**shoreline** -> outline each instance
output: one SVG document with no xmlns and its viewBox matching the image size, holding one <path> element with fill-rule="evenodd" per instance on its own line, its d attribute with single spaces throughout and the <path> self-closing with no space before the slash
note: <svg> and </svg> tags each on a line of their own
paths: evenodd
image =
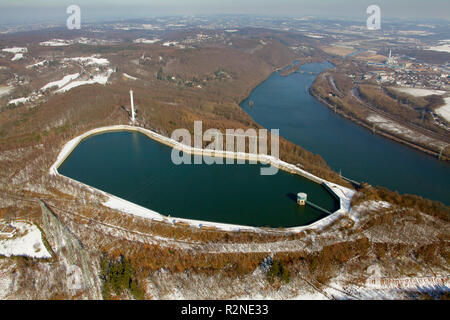
<svg viewBox="0 0 450 320">
<path fill-rule="evenodd" d="M 255 86 L 251 87 L 246 91 L 249 91 L 243 95 L 245 96 L 241 99 L 238 97 L 237 105 L 242 109 L 241 104 L 250 97 L 254 90 L 260 85 L 269 79 L 274 73 L 279 72 L 285 68 L 286 68 L 292 65 L 297 61 L 300 61 L 299 58 L 295 58 L 293 62 L 287 64 L 287 65 L 280 67 L 274 67 L 272 71 L 268 76 L 261 81 L 256 84 Z"/>
<path fill-rule="evenodd" d="M 92 129 L 72 139 L 65 144 L 58 155 L 56 160 L 49 170 L 49 174 L 58 176 L 75 182 L 94 192 L 105 196 L 108 200 L 102 203 L 104 206 L 127 213 L 164 222 L 171 224 L 187 224 L 195 228 L 210 227 L 220 230 L 237 232 L 242 231 L 250 231 L 260 233 L 271 232 L 269 233 L 288 234 L 297 233 L 309 229 L 320 229 L 336 220 L 339 216 L 347 214 L 350 210 L 350 203 L 355 191 L 328 181 L 299 168 L 292 164 L 283 161 L 272 156 L 226 151 L 219 151 L 197 148 L 185 145 L 179 142 L 161 135 L 148 129 L 127 125 L 115 125 Z M 299 175 L 314 182 L 322 185 L 330 194 L 338 199 L 339 205 L 339 209 L 328 216 L 307 225 L 285 228 L 274 228 L 256 227 L 208 221 L 204 221 L 166 216 L 154 211 L 90 186 L 74 179 L 61 175 L 58 171 L 59 166 L 64 162 L 81 142 L 94 135 L 110 132 L 116 132 L 123 131 L 138 132 L 145 135 L 149 138 L 168 146 L 187 153 L 213 157 L 217 157 L 250 160 L 257 161 L 264 164 L 269 164 L 289 173 Z"/>
<path fill-rule="evenodd" d="M 426 154 L 435 158 L 440 161 L 446 162 L 450 162 L 450 158 L 449 158 L 444 155 L 438 159 L 439 153 L 414 143 L 410 141 L 393 135 L 381 129 L 376 129 L 375 133 L 388 139 L 393 141 L 404 145 Z M 362 120 L 349 115 L 341 110 L 336 110 L 335 113 L 339 115 L 368 130 L 372 131 L 372 127 L 370 126 Z M 334 111 L 334 106 L 328 102 L 321 97 L 313 93 L 310 87 L 309 94 L 313 97 L 318 101 L 326 106 L 331 110 Z"/>
</svg>

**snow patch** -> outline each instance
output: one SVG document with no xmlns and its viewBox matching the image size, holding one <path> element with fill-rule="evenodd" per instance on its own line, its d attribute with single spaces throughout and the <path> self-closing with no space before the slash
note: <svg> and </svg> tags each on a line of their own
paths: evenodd
<svg viewBox="0 0 450 320">
<path fill-rule="evenodd" d="M 425 50 L 437 51 L 438 52 L 445 52 L 450 53 L 450 44 L 443 44 L 445 45 L 435 46 L 431 47 Z"/>
<path fill-rule="evenodd" d="M 46 62 L 47 64 L 47 60 L 43 60 L 43 61 L 30 65 L 26 67 L 28 69 L 41 66 L 45 65 Z"/>
<path fill-rule="evenodd" d="M 393 289 L 410 290 L 414 290 L 421 291 L 421 289 L 426 288 L 446 287 L 448 291 L 450 283 L 450 276 L 431 276 L 429 277 L 422 277 L 400 278 L 396 278 L 376 277 L 366 280 L 366 286 L 370 288 L 383 289 Z"/>
<path fill-rule="evenodd" d="M 107 207 L 113 209 L 121 211 L 130 214 L 146 218 L 159 218 L 162 216 L 158 213 L 153 211 L 122 199 L 113 196 L 109 196 L 108 200 L 102 204 Z"/>
<path fill-rule="evenodd" d="M 413 96 L 420 97 L 431 95 L 442 95 L 446 93 L 446 91 L 439 90 L 435 90 L 420 88 L 392 88 L 395 90 L 400 92 L 409 94 Z"/>
<path fill-rule="evenodd" d="M 11 278 L 5 275 L 6 276 L 1 276 L 0 274 L 0 299 L 4 299 L 8 296 L 10 287 L 12 283 L 12 282 Z"/>
<path fill-rule="evenodd" d="M 306 34 L 304 35 L 311 38 L 315 38 L 320 39 L 324 37 L 322 35 L 312 34 Z"/>
<path fill-rule="evenodd" d="M 136 39 L 132 42 L 136 43 L 151 44 L 162 41 L 161 39 L 152 39 L 138 38 L 140 39 Z"/>
<path fill-rule="evenodd" d="M 123 76 L 126 78 L 133 80 L 138 80 L 138 78 L 131 76 L 125 73 L 123 73 Z"/>
<path fill-rule="evenodd" d="M 108 82 L 109 76 L 113 73 L 113 69 L 108 69 L 108 71 L 104 74 L 95 75 L 92 79 L 87 80 L 83 80 L 73 81 L 67 85 L 56 91 L 57 92 L 66 92 L 76 87 L 89 84 L 100 84 L 104 85 Z"/>
<path fill-rule="evenodd" d="M 370 201 L 365 201 L 358 205 L 354 207 L 350 210 L 349 215 L 350 218 L 357 223 L 360 221 L 361 217 L 361 213 L 367 214 L 366 213 L 371 211 L 383 209 L 387 209 L 391 207 L 391 203 L 384 201 L 368 200 Z"/>
<path fill-rule="evenodd" d="M 15 54 L 13 58 L 12 57 L 11 61 L 15 61 L 23 59 L 23 57 L 24 57 L 22 53 L 19 53 Z"/>
<path fill-rule="evenodd" d="M 166 41 L 168 42 L 164 42 L 162 45 L 166 47 L 177 47 L 183 49 L 185 48 L 185 46 L 180 44 L 178 43 L 180 42 L 174 41 Z"/>
<path fill-rule="evenodd" d="M 413 141 L 434 146 L 438 148 L 446 146 L 445 142 L 433 138 L 417 132 L 406 127 L 392 120 L 386 118 L 382 116 L 375 114 L 371 114 L 365 119 L 375 125 L 374 129 L 382 129 L 390 133 L 402 135 L 407 137 Z"/>
<path fill-rule="evenodd" d="M 81 57 L 67 58 L 63 60 L 66 61 L 75 61 L 81 64 L 88 65 L 101 65 L 105 66 L 109 64 L 109 60 L 105 58 L 98 58 L 94 56 L 90 57 Z"/>
<path fill-rule="evenodd" d="M 42 46 L 51 46 L 55 47 L 62 46 L 67 46 L 73 43 L 70 42 L 70 41 L 62 39 L 53 39 L 51 40 L 38 43 Z"/>
<path fill-rule="evenodd" d="M 25 103 L 29 101 L 31 99 L 28 97 L 21 97 L 23 98 L 19 98 L 11 100 L 7 103 L 7 105 L 12 104 L 16 105 L 20 103 Z"/>
<path fill-rule="evenodd" d="M 79 77 L 80 74 L 78 73 L 74 73 L 76 74 L 71 74 L 63 77 L 62 79 L 57 81 L 51 82 L 42 87 L 41 90 L 44 91 L 53 87 L 61 88 L 68 84 L 69 82 Z"/>
<path fill-rule="evenodd" d="M 0 86 L 0 97 L 4 96 L 11 92 L 14 88 L 11 86 Z"/>
<path fill-rule="evenodd" d="M 5 48 L 1 50 L 4 52 L 13 53 L 17 54 L 18 53 L 27 53 L 28 51 L 29 50 L 25 47 L 13 47 L 11 48 Z"/>
<path fill-rule="evenodd" d="M 435 112 L 443 118 L 448 122 L 450 123 L 450 97 L 446 97 L 448 98 L 444 98 L 445 104 L 445 105 L 436 109 L 435 108 Z"/>
<path fill-rule="evenodd" d="M 21 221 L 13 221 L 8 224 L 14 229 L 14 233 L 12 237 L 5 237 L 0 235 L 0 255 L 9 257 L 12 256 L 26 256 L 34 258 L 51 258 L 51 255 L 43 243 L 41 231 L 33 224 Z"/>
</svg>

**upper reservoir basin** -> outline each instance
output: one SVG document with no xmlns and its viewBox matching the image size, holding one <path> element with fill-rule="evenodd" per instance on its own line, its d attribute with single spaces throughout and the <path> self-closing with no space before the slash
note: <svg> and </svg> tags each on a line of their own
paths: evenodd
<svg viewBox="0 0 450 320">
<path fill-rule="evenodd" d="M 283 77 L 277 72 L 273 74 L 253 91 L 248 99 L 242 102 L 241 107 L 258 123 L 268 129 L 280 129 L 280 135 L 294 143 L 316 154 L 320 154 L 335 171 L 342 172 L 343 176 L 359 181 L 364 181 L 374 185 L 381 185 L 400 192 L 420 195 L 450 205 L 450 165 L 424 153 L 372 133 L 368 130 L 336 114 L 309 94 L 309 87 L 319 73 L 326 69 L 334 67 L 329 63 L 312 63 L 303 65 L 299 68 L 306 73 L 293 73 L 289 76 Z M 253 101 L 253 107 L 249 106 L 249 101 Z"/>
<path fill-rule="evenodd" d="M 335 198 L 322 186 L 303 177 L 282 171 L 272 176 L 260 176 L 260 164 L 231 164 L 227 165 L 187 164 L 175 165 L 171 159 L 171 148 L 149 138 L 142 133 L 124 131 L 105 133 L 89 137 L 80 143 L 58 169 L 61 174 L 167 216 L 206 221 L 261 227 L 292 227 L 306 225 L 323 218 L 326 214 L 309 206 L 299 206 L 296 202 L 296 193 L 301 192 L 308 193 L 308 200 L 331 212 L 337 210 L 339 205 Z"/>
</svg>

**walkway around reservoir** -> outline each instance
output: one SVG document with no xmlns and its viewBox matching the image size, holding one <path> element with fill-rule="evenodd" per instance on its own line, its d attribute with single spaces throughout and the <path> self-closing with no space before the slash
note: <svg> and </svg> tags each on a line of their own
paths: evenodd
<svg viewBox="0 0 450 320">
<path fill-rule="evenodd" d="M 205 221 L 164 216 L 155 211 L 140 206 L 103 191 L 93 188 L 91 184 L 84 184 L 94 192 L 98 192 L 106 196 L 108 200 L 103 205 L 109 207 L 140 216 L 170 223 L 185 223 L 193 226 L 212 227 L 220 229 L 237 231 L 238 230 L 250 230 L 262 232 L 296 232 L 309 228 L 318 228 L 332 221 L 349 210 L 350 201 L 354 191 L 331 183 L 302 170 L 292 165 L 270 156 L 221 152 L 216 152 L 214 156 L 224 156 L 239 158 L 261 160 L 277 166 L 282 170 L 303 176 L 316 183 L 324 185 L 336 198 L 339 204 L 339 209 L 331 215 L 308 226 L 277 229 L 271 229 L 256 227 L 251 227 L 240 225 L 235 225 Z M 59 175 L 58 168 L 79 144 L 88 138 L 102 133 L 113 132 L 124 132 L 129 131 L 142 133 L 154 140 L 187 152 L 192 154 L 195 152 L 205 155 L 211 155 L 211 150 L 198 149 L 190 147 L 146 129 L 130 126 L 120 125 L 95 129 L 71 140 L 64 146 L 56 161 L 50 169 L 51 174 Z M 276 202 L 272 206 L 277 207 Z M 79 158 L 73 160 L 77 162 Z M 175 188 L 173 194 L 176 195 Z M 246 203 L 246 205 L 251 205 L 251 203 Z M 158 180 L 154 183 L 160 183 Z M 297 206 L 295 202 L 292 205 Z"/>
</svg>

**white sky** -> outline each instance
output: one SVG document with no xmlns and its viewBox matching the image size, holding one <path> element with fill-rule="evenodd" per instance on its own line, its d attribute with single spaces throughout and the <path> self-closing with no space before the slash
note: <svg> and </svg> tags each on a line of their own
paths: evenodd
<svg viewBox="0 0 450 320">
<path fill-rule="evenodd" d="M 410 20 L 427 19 L 432 18 L 449 20 L 450 0 L 19 0 L 0 0 L 0 23 L 14 21 L 26 21 L 31 22 L 51 17 L 55 19 L 67 17 L 65 10 L 69 4 L 76 4 L 81 7 L 83 15 L 91 20 L 98 18 L 110 17 L 114 19 L 118 18 L 150 17 L 160 15 L 222 14 L 258 14 L 301 16 L 310 15 L 323 16 L 329 18 L 348 18 L 362 20 L 367 18 L 365 11 L 368 5 L 375 4 L 380 5 L 382 17 L 387 18 L 402 18 Z"/>
</svg>

